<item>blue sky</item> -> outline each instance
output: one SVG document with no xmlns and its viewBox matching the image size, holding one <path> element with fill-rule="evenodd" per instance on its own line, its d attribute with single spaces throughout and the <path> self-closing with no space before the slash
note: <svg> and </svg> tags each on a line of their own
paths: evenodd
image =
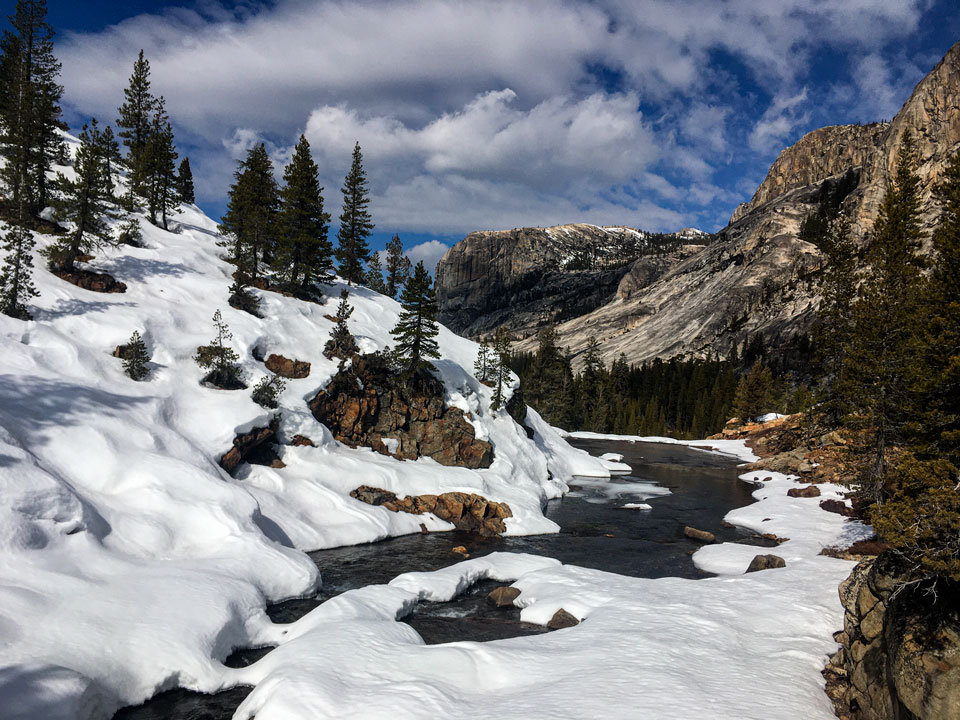
<svg viewBox="0 0 960 720">
<path fill-rule="evenodd" d="M 890 119 L 914 85 L 960 37 L 960 15 L 954 2 L 882 0 L 684 0 L 530 0 L 508 4 L 486 0 L 373 0 L 241 2 L 87 2 L 47 0 L 63 69 L 65 119 L 76 128 L 90 116 L 113 120 L 136 53 L 142 46 L 151 62 L 154 92 L 166 97 L 181 152 L 190 155 L 200 204 L 215 217 L 221 213 L 234 166 L 253 142 L 265 141 L 279 170 L 300 133 L 306 133 L 321 169 L 329 211 L 339 214 L 341 185 L 355 139 L 361 143 L 373 191 L 374 245 L 379 247 L 396 231 L 431 266 L 444 249 L 470 231 L 581 221 L 667 231 L 690 225 L 713 231 L 723 226 L 736 204 L 748 199 L 780 150 L 809 130 L 829 124 Z"/>
</svg>

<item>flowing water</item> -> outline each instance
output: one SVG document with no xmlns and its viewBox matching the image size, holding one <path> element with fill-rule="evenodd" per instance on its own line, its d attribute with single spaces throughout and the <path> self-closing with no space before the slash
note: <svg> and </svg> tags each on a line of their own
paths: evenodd
<svg viewBox="0 0 960 720">
<path fill-rule="evenodd" d="M 690 556 L 700 545 L 683 535 L 684 525 L 716 533 L 718 541 L 757 542 L 751 533 L 720 525 L 727 511 L 751 503 L 752 486 L 737 479 L 736 460 L 680 445 L 577 440 L 572 443 L 596 455 L 609 452 L 620 453 L 632 472 L 601 481 L 583 478 L 573 481 L 569 495 L 549 502 L 544 513 L 561 527 L 559 534 L 485 539 L 456 532 L 405 536 L 377 543 L 320 551 L 310 554 L 322 573 L 323 587 L 316 597 L 281 602 L 267 609 L 274 622 L 293 622 L 324 601 L 347 590 L 387 582 L 402 572 L 435 570 L 463 560 L 452 548 L 463 545 L 473 558 L 495 551 L 523 552 L 554 557 L 565 563 L 639 577 L 702 577 L 707 575 L 695 567 Z M 430 644 L 464 640 L 485 641 L 544 632 L 542 627 L 520 622 L 517 608 L 498 609 L 486 602 L 486 595 L 500 583 L 482 581 L 450 603 L 421 603 L 414 614 L 404 619 Z M 118 720 L 222 720 L 229 719 L 250 688 L 233 688 L 213 696 L 178 689 L 162 693 L 141 706 L 123 709 L 114 717 Z M 263 656 L 269 649 L 236 651 L 225 663 L 234 667 L 248 665 Z"/>
</svg>

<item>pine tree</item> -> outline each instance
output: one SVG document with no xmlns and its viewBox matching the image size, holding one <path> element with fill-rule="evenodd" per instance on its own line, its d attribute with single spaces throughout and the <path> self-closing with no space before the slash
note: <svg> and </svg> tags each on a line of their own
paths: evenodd
<svg viewBox="0 0 960 720">
<path fill-rule="evenodd" d="M 330 215 L 324 211 L 323 189 L 319 183 L 319 169 L 312 158 L 308 141 L 302 134 L 293 155 L 284 172 L 284 186 L 280 193 L 281 200 L 279 220 L 279 234 L 274 267 L 284 278 L 287 285 L 296 292 L 306 293 L 313 284 L 328 285 L 333 282 L 334 274 L 331 243 L 328 238 Z"/>
<path fill-rule="evenodd" d="M 147 365 L 150 359 L 146 346 L 138 331 L 135 330 L 132 335 L 125 349 L 122 361 L 122 365 L 125 373 L 131 378 L 138 381 L 146 377 L 149 372 Z"/>
<path fill-rule="evenodd" d="M 960 151 L 950 159 L 937 193 L 941 208 L 941 216 L 932 238 L 935 252 L 933 266 L 924 300 L 923 315 L 927 320 L 922 324 L 921 363 L 922 371 L 918 375 L 921 417 L 921 425 L 918 431 L 920 446 L 918 454 L 924 457 L 943 456 L 956 467 L 960 467 Z"/>
<path fill-rule="evenodd" d="M 572 427 L 573 415 L 573 378 L 569 360 L 564 352 L 559 348 L 556 330 L 552 327 L 546 327 L 538 331 L 538 348 L 529 372 L 529 380 L 525 389 L 525 397 L 530 403 L 549 423 L 562 427 Z"/>
<path fill-rule="evenodd" d="M 12 28 L 4 31 L 0 44 L 0 151 L 6 162 L 0 172 L 0 178 L 18 224 L 26 226 L 46 206 L 49 192 L 47 174 L 62 145 L 57 129 L 61 127 L 59 104 L 63 89 L 56 81 L 61 66 L 53 54 L 53 29 L 45 20 L 47 12 L 45 0 L 18 0 L 11 20 Z"/>
<path fill-rule="evenodd" d="M 125 101 L 118 110 L 120 116 L 116 123 L 120 130 L 119 135 L 128 149 L 127 162 L 130 172 L 129 179 L 132 191 L 140 195 L 146 194 L 143 185 L 147 176 L 147 149 L 151 127 L 151 114 L 155 106 L 155 100 L 150 91 L 150 66 L 141 49 L 135 62 L 128 86 L 124 91 Z"/>
<path fill-rule="evenodd" d="M 417 263 L 412 276 L 408 280 L 401 295 L 400 303 L 402 308 L 397 324 L 390 332 L 396 340 L 396 352 L 398 357 L 403 358 L 408 373 L 414 373 L 428 366 L 430 358 L 440 358 L 439 349 L 436 338 L 440 330 L 436 319 L 438 311 L 436 295 L 431 279 L 422 262 Z"/>
<path fill-rule="evenodd" d="M 104 159 L 106 166 L 106 173 L 111 183 L 111 194 L 113 191 L 113 174 L 117 172 L 123 161 L 120 152 L 119 146 L 112 128 L 108 125 L 103 130 L 100 137 L 100 153 Z"/>
<path fill-rule="evenodd" d="M 155 101 L 144 159 L 144 175 L 142 185 L 143 191 L 148 201 L 147 206 L 152 224 L 168 229 L 168 214 L 179 206 L 179 198 L 176 188 L 176 165 L 177 153 L 174 146 L 172 128 L 165 109 L 165 99 L 161 96 Z"/>
<path fill-rule="evenodd" d="M 412 268 L 412 264 L 409 258 L 403 254 L 403 248 L 402 243 L 398 235 L 394 235 L 386 245 L 386 294 L 394 298 L 405 284 Z"/>
<path fill-rule="evenodd" d="M 363 168 L 360 144 L 356 143 L 353 153 L 351 169 L 347 175 L 342 189 L 343 205 L 337 237 L 338 247 L 335 253 L 339 266 L 340 275 L 350 284 L 364 284 L 364 265 L 369 259 L 369 249 L 366 241 L 374 227 L 368 210 L 369 198 L 366 176 Z"/>
<path fill-rule="evenodd" d="M 853 329 L 844 360 L 842 391 L 853 407 L 852 422 L 872 431 L 872 467 L 866 480 L 878 491 L 886 473 L 886 449 L 899 439 L 909 412 L 912 366 L 916 353 L 921 291 L 923 286 L 923 262 L 918 253 L 921 243 L 919 181 L 914 172 L 916 157 L 912 136 L 907 131 L 900 146 L 894 178 L 882 199 L 868 251 L 869 270 L 860 289 L 860 297 L 853 309 Z"/>
<path fill-rule="evenodd" d="M 482 383 L 486 383 L 491 374 L 491 369 L 494 361 L 493 356 L 489 342 L 485 338 L 482 339 L 478 350 L 478 354 L 474 366 L 474 376 Z"/>
<path fill-rule="evenodd" d="M 825 255 L 826 266 L 820 288 L 822 298 L 813 332 L 813 337 L 816 350 L 816 363 L 824 384 L 818 398 L 818 411 L 827 426 L 837 427 L 849 409 L 842 390 L 844 386 L 843 372 L 846 350 L 853 327 L 853 309 L 857 291 L 856 249 L 850 237 L 850 224 L 848 219 L 842 216 L 831 223 L 824 236 L 818 238 L 817 243 Z"/>
<path fill-rule="evenodd" d="M 773 380 L 770 369 L 757 360 L 748 374 L 742 377 L 737 389 L 735 404 L 737 414 L 744 423 L 754 420 L 770 409 L 772 402 Z"/>
<path fill-rule="evenodd" d="M 510 374 L 509 363 L 511 336 L 505 327 L 501 326 L 495 334 L 492 347 L 493 361 L 492 373 L 494 385 L 494 390 L 491 402 L 491 409 L 496 411 L 505 405 L 505 386 Z"/>
<path fill-rule="evenodd" d="M 366 275 L 366 286 L 370 289 L 382 294 L 387 294 L 387 287 L 383 275 L 383 271 L 379 252 L 374 252 L 369 260 Z"/>
<path fill-rule="evenodd" d="M 272 374 L 262 378 L 255 386 L 250 397 L 259 405 L 268 409 L 274 409 L 278 407 L 279 403 L 279 397 L 285 388 L 286 384 L 285 380 L 279 375 Z"/>
<path fill-rule="evenodd" d="M 344 361 L 348 359 L 358 352 L 358 347 L 356 341 L 349 328 L 348 321 L 354 309 L 348 302 L 349 292 L 346 288 L 342 288 L 336 314 L 336 324 L 324 348 L 323 355 L 329 359 L 337 357 Z"/>
<path fill-rule="evenodd" d="M 601 424 L 602 409 L 600 405 L 604 368 L 599 352 L 599 343 L 595 336 L 590 336 L 584 358 L 584 367 L 581 380 L 581 416 L 587 430 L 602 431 Z"/>
<path fill-rule="evenodd" d="M 179 166 L 176 181 L 176 188 L 179 199 L 179 201 L 185 204 L 193 204 L 195 201 L 195 193 L 192 173 L 188 156 L 184 157 Z"/>
<path fill-rule="evenodd" d="M 38 294 L 32 280 L 33 261 L 31 252 L 34 245 L 34 239 L 32 233 L 22 226 L 12 225 L 7 232 L 3 248 L 6 254 L 3 265 L 0 269 L 0 312 L 10 317 L 27 320 L 31 317 L 27 309 L 27 302 Z"/>
<path fill-rule="evenodd" d="M 230 288 L 232 305 L 255 313 L 256 302 L 248 291 L 249 287 L 256 285 L 263 260 L 270 255 L 277 238 L 277 221 L 279 196 L 271 162 L 262 143 L 250 150 L 234 174 L 235 182 L 230 189 L 227 211 L 222 218 L 218 230 L 225 237 L 217 244 L 228 249 L 227 260 L 236 266 L 233 283 Z"/>
<path fill-rule="evenodd" d="M 245 387 L 242 381 L 241 369 L 238 364 L 239 356 L 228 344 L 233 336 L 223 319 L 219 308 L 213 316 L 213 321 L 217 331 L 217 335 L 209 345 L 198 347 L 194 360 L 201 368 L 210 370 L 203 380 L 223 389 L 239 389 Z"/>
<path fill-rule="evenodd" d="M 71 181 L 60 173 L 57 181 L 62 196 L 54 202 L 56 219 L 73 223 L 73 228 L 67 235 L 45 250 L 53 269 L 72 273 L 77 256 L 85 254 L 95 247 L 116 244 L 104 219 L 111 211 L 112 197 L 112 183 L 107 173 L 107 162 L 102 153 L 103 141 L 97 122 L 94 118 L 89 126 L 84 126 L 79 136 L 80 146 L 76 152 L 74 167 L 76 179 Z"/>
</svg>

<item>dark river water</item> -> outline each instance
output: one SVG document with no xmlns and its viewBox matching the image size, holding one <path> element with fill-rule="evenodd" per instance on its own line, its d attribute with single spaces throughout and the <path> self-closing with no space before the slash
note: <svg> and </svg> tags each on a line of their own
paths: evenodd
<svg viewBox="0 0 960 720">
<path fill-rule="evenodd" d="M 351 589 L 388 582 L 403 572 L 436 570 L 464 559 L 451 548 L 464 545 L 472 558 L 498 551 L 521 552 L 549 556 L 566 563 L 632 576 L 652 578 L 670 576 L 697 578 L 707 575 L 695 567 L 690 556 L 700 545 L 682 534 L 685 525 L 715 533 L 719 541 L 756 542 L 751 533 L 720 525 L 726 512 L 752 502 L 752 486 L 737 479 L 736 460 L 680 445 L 576 440 L 571 443 L 596 455 L 611 452 L 620 453 L 632 472 L 602 481 L 584 479 L 571 483 L 571 494 L 548 503 L 544 513 L 561 527 L 559 534 L 485 539 L 456 532 L 406 536 L 377 543 L 320 551 L 311 554 L 322 574 L 323 586 L 318 596 L 279 603 L 267 609 L 274 622 L 293 622 L 329 598 Z M 544 632 L 542 627 L 519 622 L 519 608 L 497 609 L 488 603 L 485 596 L 500 583 L 485 580 L 450 603 L 421 603 L 413 615 L 405 619 L 430 644 L 463 640 L 483 641 Z M 212 696 L 178 689 L 160 694 L 143 705 L 122 709 L 115 720 L 228 720 L 251 688 L 237 687 Z M 263 656 L 270 649 L 240 650 L 226 660 L 229 666 L 246 666 Z M 624 509 L 627 504 L 647 505 L 650 509 Z"/>
</svg>

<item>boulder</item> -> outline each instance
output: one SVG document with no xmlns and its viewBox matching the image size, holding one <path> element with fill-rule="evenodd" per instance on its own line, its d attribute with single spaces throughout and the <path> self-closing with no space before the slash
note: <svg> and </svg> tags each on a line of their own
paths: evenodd
<svg viewBox="0 0 960 720">
<path fill-rule="evenodd" d="M 290 359 L 278 354 L 271 354 L 266 359 L 264 363 L 267 369 L 276 374 L 286 378 L 295 379 L 301 379 L 309 376 L 311 368 L 311 363 L 294 359 Z"/>
<path fill-rule="evenodd" d="M 713 533 L 693 528 L 689 526 L 684 526 L 684 533 L 685 536 L 694 540 L 705 543 L 713 543 L 716 541 L 716 537 Z"/>
<path fill-rule="evenodd" d="M 466 419 L 462 410 L 446 406 L 443 383 L 428 373 L 422 373 L 401 381 L 382 356 L 372 354 L 354 356 L 351 366 L 338 372 L 331 382 L 308 403 L 315 418 L 327 426 L 337 440 L 351 447 L 367 446 L 379 453 L 410 460 L 423 456 L 431 457 L 442 465 L 475 468 L 488 468 L 493 462 L 493 449 L 491 443 L 475 438 L 475 428 Z"/>
<path fill-rule="evenodd" d="M 122 282 L 118 281 L 109 274 L 85 270 L 75 270 L 71 272 L 63 271 L 54 271 L 55 275 L 68 282 L 86 290 L 103 293 L 124 293 L 128 287 Z"/>
<path fill-rule="evenodd" d="M 819 488 L 814 485 L 810 485 L 802 488 L 792 488 L 788 490 L 787 495 L 794 498 L 808 498 L 819 497 L 821 494 Z"/>
<path fill-rule="evenodd" d="M 316 447 L 315 443 L 308 437 L 300 434 L 295 434 L 291 439 L 290 445 L 295 446 L 303 446 Z"/>
<path fill-rule="evenodd" d="M 502 586 L 494 589 L 487 597 L 490 603 L 497 607 L 510 607 L 514 605 L 514 602 L 520 594 L 520 589 L 510 586 Z"/>
<path fill-rule="evenodd" d="M 849 517 L 853 515 L 853 508 L 847 506 L 844 501 L 836 499 L 827 499 L 821 501 L 819 504 L 823 510 Z"/>
<path fill-rule="evenodd" d="M 547 624 L 547 627 L 552 630 L 564 629 L 578 625 L 581 621 L 575 617 L 564 609 L 560 608 L 552 617 Z"/>
<path fill-rule="evenodd" d="M 509 504 L 490 501 L 478 495 L 458 492 L 453 492 L 433 495 L 408 496 L 401 499 L 395 494 L 389 491 L 369 486 L 361 486 L 349 494 L 353 497 L 368 504 L 382 506 L 392 512 L 405 512 L 413 514 L 432 513 L 441 519 L 452 523 L 459 530 L 485 536 L 494 536 L 502 534 L 506 529 L 504 519 L 513 516 Z"/>
<path fill-rule="evenodd" d="M 276 433 L 279 423 L 275 416 L 268 426 L 254 428 L 247 432 L 236 435 L 233 442 L 233 447 L 221 456 L 219 463 L 222 468 L 232 475 L 241 464 L 246 462 L 274 467 L 284 467 L 273 448 L 277 440 Z"/>
<path fill-rule="evenodd" d="M 751 562 L 746 571 L 747 573 L 770 569 L 783 568 L 786 564 L 784 559 L 778 556 L 770 554 L 756 555 Z"/>
</svg>

